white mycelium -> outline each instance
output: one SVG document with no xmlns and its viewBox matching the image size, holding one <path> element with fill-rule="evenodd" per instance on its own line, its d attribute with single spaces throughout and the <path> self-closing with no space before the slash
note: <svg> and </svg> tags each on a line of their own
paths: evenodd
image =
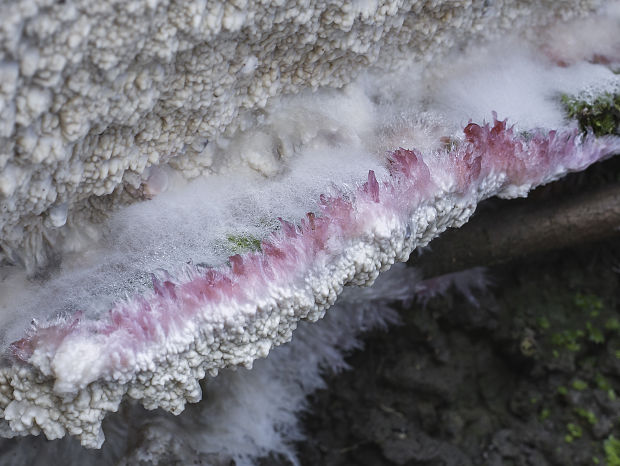
<svg viewBox="0 0 620 466">
<path fill-rule="evenodd" d="M 458 147 L 425 160 L 413 151 L 398 150 L 389 157 L 390 173 L 378 181 L 370 170 L 367 182 L 353 190 L 322 197 L 317 213 L 309 213 L 298 227 L 283 220 L 281 229 L 262 242 L 262 252 L 230 256 L 230 265 L 214 269 L 189 266 L 183 276 L 153 280 L 154 290 L 115 305 L 111 311 L 97 320 L 83 319 L 78 313 L 65 323 L 34 329 L 29 336 L 12 345 L 15 355 L 30 365 L 15 364 L 1 372 L 5 420 L 15 432 L 45 433 L 48 438 L 62 437 L 66 431 L 79 437 L 85 446 L 99 447 L 104 439 L 99 425 L 107 411 L 115 411 L 125 394 L 140 401 L 147 408 L 160 407 L 179 414 L 187 401 L 197 402 L 202 394 L 198 382 L 208 373 L 213 376 L 222 368 L 240 365 L 250 367 L 255 359 L 267 356 L 271 348 L 290 340 L 299 320 L 315 321 L 323 316 L 346 285 L 368 285 L 395 262 L 406 260 L 413 249 L 425 244 L 447 228 L 462 225 L 474 211 L 476 203 L 492 195 L 515 196 L 526 194 L 532 187 L 554 179 L 568 171 L 579 170 L 620 149 L 618 139 L 581 140 L 576 131 L 518 136 L 503 123 L 497 121 L 491 126 L 467 125 L 465 139 Z"/>
<path fill-rule="evenodd" d="M 126 0 L 88 1 L 18 0 L 0 4 L 0 259 L 25 265 L 32 274 L 50 263 L 68 233 L 54 212 L 68 206 L 68 228 L 100 217 L 114 203 L 130 202 L 142 196 L 141 184 L 150 185 L 144 170 L 154 165 L 169 164 L 189 177 L 220 170 L 235 159 L 214 159 L 207 142 L 248 125 L 239 112 L 260 111 L 272 96 L 325 86 L 342 87 L 369 66 L 384 70 L 395 69 L 406 60 L 431 61 L 451 48 L 463 46 L 475 37 L 494 37 L 498 31 L 524 24 L 542 26 L 555 18 L 580 15 L 602 2 L 596 0 L 544 1 L 501 0 L 429 1 L 408 0 L 330 1 L 212 1 Z M 277 162 L 271 154 L 243 162 L 270 175 Z M 278 141 L 268 141 L 276 155 Z"/>
<path fill-rule="evenodd" d="M 127 3 L 86 8 L 88 15 L 66 13 L 75 6 L 69 2 L 40 11 L 33 5 L 18 1 L 1 25 L 7 32 L 15 24 L 34 37 L 27 47 L 6 32 L 1 41 L 8 61 L 0 70 L 16 83 L 1 103 L 16 113 L 3 128 L 7 150 L 0 173 L 4 259 L 27 266 L 30 272 L 49 260 L 44 242 L 61 243 L 57 233 L 66 238 L 61 265 L 39 281 L 26 281 L 27 272 L 11 266 L 0 284 L 2 319 L 12 356 L 0 370 L 0 410 L 4 435 L 44 433 L 49 440 L 73 434 L 87 447 L 102 446 L 101 420 L 127 397 L 176 413 L 202 396 L 198 381 L 227 367 L 247 366 L 290 339 L 299 321 L 320 319 L 347 285 L 370 285 L 378 275 L 447 228 L 465 223 L 480 200 L 496 194 L 510 198 L 620 151 L 619 139 L 584 136 L 562 119 L 556 94 L 594 86 L 609 89 L 619 81 L 607 66 L 580 62 L 581 56 L 568 68 L 557 68 L 556 54 L 541 55 L 538 43 L 520 49 L 507 39 L 505 48 L 489 47 L 448 63 L 436 62 L 425 78 L 415 71 L 371 74 L 340 91 L 328 90 L 267 102 L 268 96 L 322 86 L 341 86 L 370 64 L 388 71 L 407 59 L 429 61 L 440 53 L 527 20 L 542 25 L 566 11 L 585 11 L 591 2 L 491 2 L 354 3 L 301 7 L 249 4 L 199 4 Z M 226 234 L 262 239 L 261 251 L 231 256 Z M 51 20 L 62 14 L 89 30 L 82 40 L 71 40 L 69 26 Z M 97 223 L 99 209 L 109 210 L 133 198 L 155 199 L 116 211 L 107 222 Z M 518 122 L 518 129 L 496 120 L 486 125 L 480 120 L 495 107 Z M 24 337 L 22 323 L 35 315 L 38 319 Z M 206 172 L 221 173 L 187 184 L 186 179 Z M 59 40 L 68 54 L 54 54 Z M 567 126 L 556 132 L 536 128 Z"/>
</svg>

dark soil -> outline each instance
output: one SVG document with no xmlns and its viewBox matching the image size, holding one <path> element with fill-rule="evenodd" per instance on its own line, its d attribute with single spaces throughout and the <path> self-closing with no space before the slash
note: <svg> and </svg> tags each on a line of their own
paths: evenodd
<svg viewBox="0 0 620 466">
<path fill-rule="evenodd" d="M 495 283 L 480 297 L 478 307 L 455 292 L 400 311 L 404 325 L 368 335 L 364 350 L 350 356 L 351 370 L 329 378 L 329 387 L 311 396 L 311 408 L 304 421 L 309 440 L 297 445 L 303 465 L 584 465 L 601 464 L 618 465 L 620 426 L 620 321 L 620 275 L 613 269 L 620 264 L 620 242 L 594 245 L 584 249 L 559 252 L 488 271 Z"/>
<path fill-rule="evenodd" d="M 328 377 L 328 387 L 311 395 L 309 408 L 303 419 L 307 440 L 296 445 L 302 465 L 386 465 L 463 466 L 467 465 L 538 466 L 597 465 L 620 466 L 620 269 L 620 234 L 614 240 L 550 253 L 487 269 L 492 283 L 486 291 L 476 293 L 477 304 L 453 290 L 441 297 L 400 309 L 402 325 L 366 336 L 364 348 L 347 358 L 352 370 Z M 532 193 L 534 200 L 586 190 L 607 183 L 618 183 L 619 157 Z M 501 201 L 491 201 L 491 208 L 501 207 Z"/>
</svg>

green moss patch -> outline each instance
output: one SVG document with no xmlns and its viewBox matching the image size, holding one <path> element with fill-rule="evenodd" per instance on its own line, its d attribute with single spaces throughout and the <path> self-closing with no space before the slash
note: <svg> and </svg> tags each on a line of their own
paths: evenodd
<svg viewBox="0 0 620 466">
<path fill-rule="evenodd" d="M 591 130 L 597 136 L 616 134 L 620 134 L 620 93 L 611 93 L 607 92 L 597 96 L 592 99 L 588 99 L 578 96 L 562 95 L 561 100 L 565 111 L 568 118 L 577 120 L 582 131 L 586 131 Z"/>
</svg>

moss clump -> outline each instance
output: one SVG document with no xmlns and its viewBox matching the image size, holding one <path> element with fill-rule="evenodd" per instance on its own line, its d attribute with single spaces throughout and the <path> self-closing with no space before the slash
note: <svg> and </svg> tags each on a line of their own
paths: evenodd
<svg viewBox="0 0 620 466">
<path fill-rule="evenodd" d="M 542 316 L 537 319 L 537 324 L 540 329 L 545 330 L 549 329 L 550 327 L 550 323 L 547 317 L 543 316 Z"/>
<path fill-rule="evenodd" d="M 600 297 L 593 294 L 589 294 L 577 293 L 574 298 L 574 302 L 576 306 L 591 317 L 597 317 L 604 308 L 604 304 L 602 299 Z"/>
<path fill-rule="evenodd" d="M 569 433 L 566 437 L 570 436 L 572 442 L 572 439 L 576 439 L 581 437 L 583 434 L 582 428 L 578 425 L 573 423 L 569 423 L 568 425 L 567 423 L 567 429 Z"/>
<path fill-rule="evenodd" d="M 604 343 L 605 339 L 603 334 L 601 330 L 599 328 L 595 327 L 590 323 L 592 322 L 588 322 L 587 321 L 586 326 L 588 333 L 588 338 L 591 342 L 595 343 L 600 344 Z"/>
<path fill-rule="evenodd" d="M 579 379 L 577 379 L 573 381 L 572 386 L 575 390 L 582 391 L 588 388 L 588 386 L 587 382 L 584 381 Z"/>
<path fill-rule="evenodd" d="M 620 441 L 612 436 L 610 436 L 605 440 L 604 445 L 604 451 L 606 456 L 606 460 L 607 466 L 620 466 Z"/>
<path fill-rule="evenodd" d="M 226 238 L 228 242 L 228 246 L 231 251 L 238 254 L 247 252 L 252 251 L 256 252 L 261 250 L 261 240 L 253 236 L 249 235 L 228 235 Z"/>
<path fill-rule="evenodd" d="M 592 411 L 581 408 L 575 408 L 574 411 L 575 413 L 586 421 L 591 425 L 595 425 L 597 422 L 597 418 L 596 416 Z"/>
<path fill-rule="evenodd" d="M 606 92 L 590 100 L 577 96 L 562 95 L 561 100 L 567 115 L 570 119 L 576 119 L 582 131 L 592 130 L 596 136 L 615 134 L 620 134 L 620 93 L 614 93 Z"/>
<path fill-rule="evenodd" d="M 555 360 L 560 358 L 564 352 L 575 354 L 591 347 L 590 343 L 602 346 L 609 338 L 620 334 L 620 323 L 613 308 L 606 305 L 602 298 L 594 294 L 576 293 L 572 299 L 572 303 L 567 300 L 564 305 L 556 305 L 560 311 L 552 311 L 552 307 L 542 310 L 543 314 L 537 316 L 536 324 L 539 332 L 550 345 L 551 354 Z"/>
<path fill-rule="evenodd" d="M 620 330 L 620 322 L 617 318 L 613 317 L 613 318 L 608 319 L 605 324 L 605 328 L 608 330 L 612 330 L 616 331 Z"/>
<path fill-rule="evenodd" d="M 578 342 L 579 339 L 584 336 L 584 332 L 580 330 L 563 330 L 563 331 L 556 333 L 551 336 L 551 343 L 556 346 L 560 347 L 569 351 L 576 352 L 581 350 L 581 346 Z"/>
</svg>

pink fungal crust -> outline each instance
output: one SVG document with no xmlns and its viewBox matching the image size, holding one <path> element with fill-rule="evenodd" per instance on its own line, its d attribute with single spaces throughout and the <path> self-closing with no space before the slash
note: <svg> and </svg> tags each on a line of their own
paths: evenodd
<svg viewBox="0 0 620 466">
<path fill-rule="evenodd" d="M 320 196 L 318 212 L 309 214 L 296 225 L 281 220 L 281 228 L 262 242 L 262 251 L 230 256 L 230 265 L 216 269 L 187 266 L 181 277 L 153 278 L 153 291 L 117 303 L 108 313 L 97 320 L 86 320 L 80 314 L 60 324 L 33 328 L 25 338 L 12 344 L 13 355 L 26 362 L 37 348 L 42 348 L 52 357 L 58 347 L 68 338 L 93 338 L 105 341 L 103 358 L 107 371 L 136 371 L 136 356 L 147 348 L 158 348 L 163 358 L 168 342 L 191 327 L 201 329 L 235 327 L 241 321 L 246 325 L 263 312 L 259 304 L 268 293 L 293 281 L 304 280 L 308 270 L 343 252 L 349 244 L 368 234 L 368 226 L 376 220 L 375 213 L 387 213 L 407 224 L 417 208 L 449 195 L 470 199 L 474 205 L 481 197 L 496 194 L 507 196 L 523 195 L 532 187 L 552 180 L 567 172 L 580 170 L 620 149 L 617 138 L 596 139 L 591 136 L 583 137 L 573 130 L 520 134 L 494 115 L 493 123 L 480 125 L 470 122 L 464 129 L 464 139 L 445 152 L 423 156 L 418 152 L 401 148 L 388 155 L 389 176 L 379 181 L 372 170 L 367 181 L 352 191 Z M 493 193 L 486 193 L 482 187 L 491 180 L 498 184 Z"/>
</svg>

